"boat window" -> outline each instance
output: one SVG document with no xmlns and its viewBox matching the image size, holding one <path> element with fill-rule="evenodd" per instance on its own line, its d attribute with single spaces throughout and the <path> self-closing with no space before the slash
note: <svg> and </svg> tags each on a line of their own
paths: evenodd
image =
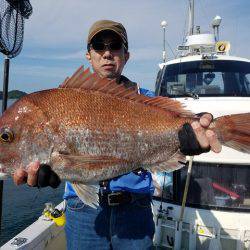
<svg viewBox="0 0 250 250">
<path fill-rule="evenodd" d="M 250 170 L 249 166 L 243 165 L 219 164 L 193 162 L 192 172 L 187 199 L 187 206 L 210 207 L 217 207 L 235 209 L 250 209 Z M 187 167 L 182 168 L 171 174 L 166 174 L 168 178 L 163 189 L 163 198 L 166 200 L 181 204 L 186 179 Z M 162 192 L 158 190 L 158 194 L 155 193 L 156 196 L 161 197 Z M 164 176 L 163 172 L 160 176 Z M 161 187 L 163 187 L 162 182 L 161 183 Z"/>
<path fill-rule="evenodd" d="M 250 96 L 250 63 L 238 61 L 220 60 L 206 60 L 202 61 L 196 61 L 179 63 L 165 66 L 158 74 L 158 76 L 156 83 L 156 89 L 158 94 L 164 96 L 176 97 L 189 96 L 195 94 L 199 96 Z"/>
</svg>

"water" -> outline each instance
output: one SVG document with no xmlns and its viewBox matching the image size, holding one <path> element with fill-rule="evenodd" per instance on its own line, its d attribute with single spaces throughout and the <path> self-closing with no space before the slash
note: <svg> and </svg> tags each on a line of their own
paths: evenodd
<svg viewBox="0 0 250 250">
<path fill-rule="evenodd" d="M 0 246 L 5 243 L 32 223 L 41 215 L 44 208 L 44 204 L 47 202 L 52 202 L 55 204 L 59 204 L 62 200 L 64 189 L 64 182 L 56 189 L 49 188 L 45 188 L 39 189 L 34 187 L 30 187 L 26 185 L 16 186 L 11 178 L 4 181 L 3 193 L 3 197 L 2 230 L 0 236 Z"/>
<path fill-rule="evenodd" d="M 64 182 L 56 189 L 49 188 L 43 188 L 41 189 L 29 187 L 26 185 L 16 186 L 11 178 L 10 178 L 4 181 L 3 194 L 2 221 L 0 239 L 0 246 L 1 246 L 36 220 L 41 215 L 44 208 L 44 204 L 47 202 L 52 202 L 55 204 L 61 203 L 64 190 Z M 9 100 L 8 105 L 9 106 L 16 100 Z M 0 101 L 0 107 L 1 105 L 1 99 Z"/>
</svg>

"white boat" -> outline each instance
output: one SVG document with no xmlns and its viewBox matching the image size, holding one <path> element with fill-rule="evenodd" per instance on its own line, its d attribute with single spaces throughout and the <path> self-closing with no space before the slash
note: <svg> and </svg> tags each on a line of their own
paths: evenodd
<svg viewBox="0 0 250 250">
<path fill-rule="evenodd" d="M 191 174 L 187 174 L 187 167 L 166 175 L 161 174 L 155 177 L 161 190 L 158 190 L 158 196 L 154 198 L 153 206 L 156 224 L 155 245 L 167 249 L 220 249 L 231 250 L 250 249 L 250 187 L 249 183 L 250 173 L 250 155 L 238 152 L 227 147 L 223 147 L 222 152 L 217 154 L 211 152 L 194 157 Z M 182 102 L 187 108 L 195 113 L 206 112 L 212 113 L 215 118 L 223 115 L 250 112 L 250 60 L 230 55 L 230 42 L 218 40 L 218 31 L 221 19 L 218 15 L 213 21 L 214 33 L 201 33 L 199 26 L 194 32 L 194 0 L 189 0 L 189 31 L 184 45 L 179 46 L 180 54 L 178 58 L 160 64 L 156 85 L 156 94 L 171 97 Z M 184 193 L 184 187 L 187 179 L 189 179 L 189 188 Z"/>
<path fill-rule="evenodd" d="M 220 249 L 231 250 L 250 249 L 250 156 L 225 147 L 220 154 L 208 153 L 194 157 L 189 187 L 187 194 L 187 200 L 183 199 L 184 188 L 187 174 L 187 167 L 169 174 L 162 173 L 155 176 L 159 186 L 158 192 L 153 200 L 153 208 L 156 226 L 156 231 L 154 240 L 155 248 L 164 249 L 206 249 L 213 250 Z M 211 112 L 215 117 L 228 114 L 249 112 L 250 106 L 250 60 L 238 57 L 230 56 L 230 42 L 218 41 L 218 30 L 220 18 L 216 17 L 213 23 L 214 34 L 202 34 L 199 27 L 194 31 L 193 15 L 194 11 L 193 6 L 195 0 L 190 0 L 190 14 L 189 33 L 184 44 L 179 47 L 180 53 L 178 58 L 159 64 L 160 69 L 157 77 L 156 90 L 157 95 L 168 96 L 182 102 L 195 113 L 204 112 Z M 66 249 L 64 232 L 63 227 L 58 227 L 52 222 L 47 220 L 42 217 L 4 245 L 0 249 Z"/>
</svg>

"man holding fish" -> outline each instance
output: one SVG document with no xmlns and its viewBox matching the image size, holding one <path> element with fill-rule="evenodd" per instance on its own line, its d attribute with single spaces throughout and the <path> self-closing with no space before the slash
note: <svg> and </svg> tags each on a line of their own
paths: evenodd
<svg viewBox="0 0 250 250">
<path fill-rule="evenodd" d="M 86 196 L 86 190 L 84 190 L 85 196 L 81 197 L 81 189 L 70 182 L 66 182 L 66 187 L 64 198 L 67 202 L 66 213 L 66 227 L 67 249 L 87 249 L 88 247 L 94 249 L 151 249 L 154 232 L 154 226 L 153 217 L 151 209 L 151 197 L 154 189 L 150 172 L 138 166 L 138 168 L 134 170 L 111 179 L 105 178 L 99 182 L 97 191 L 99 196 L 99 205 L 95 208 L 85 204 L 91 204 L 91 202 L 84 203 Z M 86 57 L 92 67 L 94 72 L 101 78 L 107 78 L 111 80 L 115 80 L 116 84 L 123 85 L 128 89 L 132 87 L 136 88 L 139 94 L 141 90 L 136 83 L 132 82 L 124 76 L 122 76 L 122 72 L 125 65 L 129 58 L 127 33 L 122 24 L 108 20 L 100 20 L 93 24 L 89 31 L 87 42 L 87 50 Z M 192 125 L 185 124 L 179 132 L 180 148 L 181 152 L 186 155 L 194 155 L 211 150 L 217 153 L 221 151 L 221 145 L 214 131 L 210 130 L 206 130 L 212 121 L 212 116 L 205 112 L 200 118 L 190 124 Z M 20 168 L 14 172 L 14 180 L 17 185 L 26 183 L 31 186 L 36 186 L 39 178 L 38 173 L 40 166 L 40 162 L 36 161 L 29 164 L 26 170 Z"/>
</svg>

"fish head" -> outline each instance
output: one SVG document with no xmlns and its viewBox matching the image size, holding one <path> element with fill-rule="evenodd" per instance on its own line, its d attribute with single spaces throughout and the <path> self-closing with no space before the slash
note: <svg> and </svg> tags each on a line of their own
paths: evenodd
<svg viewBox="0 0 250 250">
<path fill-rule="evenodd" d="M 1 167 L 0 172 L 12 173 L 14 169 L 22 166 L 25 167 L 31 162 L 37 160 L 41 162 L 46 162 L 49 157 L 50 147 L 49 136 L 51 132 L 47 116 L 45 114 L 35 103 L 31 101 L 27 95 L 16 102 L 4 112 L 0 119 L 0 165 Z"/>
</svg>

